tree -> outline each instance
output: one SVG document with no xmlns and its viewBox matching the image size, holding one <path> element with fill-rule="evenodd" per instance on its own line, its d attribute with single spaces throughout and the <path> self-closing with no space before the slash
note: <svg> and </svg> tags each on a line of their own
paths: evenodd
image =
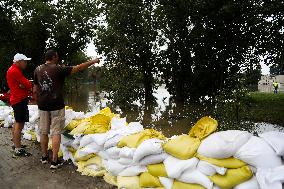
<svg viewBox="0 0 284 189">
<path fill-rule="evenodd" d="M 113 0 L 103 0 L 98 3 L 101 6 L 100 10 L 104 19 L 102 24 L 97 33 L 96 43 L 99 52 L 104 54 L 106 58 L 105 65 L 110 72 L 106 75 L 109 82 L 108 90 L 112 92 L 114 96 L 119 97 L 121 102 L 126 102 L 131 104 L 133 100 L 137 100 L 143 94 L 142 98 L 145 100 L 146 105 L 153 101 L 153 89 L 154 79 L 153 75 L 157 72 L 156 65 L 157 60 L 154 53 L 155 48 L 154 44 L 156 40 L 157 32 L 154 27 L 155 21 L 154 22 L 153 12 L 155 1 Z"/>
</svg>

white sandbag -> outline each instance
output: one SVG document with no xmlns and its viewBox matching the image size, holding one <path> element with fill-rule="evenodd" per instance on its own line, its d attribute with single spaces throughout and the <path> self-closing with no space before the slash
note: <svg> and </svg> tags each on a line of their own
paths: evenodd
<svg viewBox="0 0 284 189">
<path fill-rule="evenodd" d="M 104 145 L 104 149 L 107 150 L 107 149 L 112 147 L 117 146 L 117 145 L 122 137 L 124 136 L 122 135 L 115 135 L 115 136 L 107 140 L 106 141 Z"/>
<path fill-rule="evenodd" d="M 36 123 L 37 122 L 39 118 L 39 114 L 37 110 L 36 112 L 34 112 L 29 120 L 30 123 Z"/>
<path fill-rule="evenodd" d="M 234 187 L 234 189 L 260 189 L 260 187 L 256 178 L 257 177 L 252 177 L 251 179 Z"/>
<path fill-rule="evenodd" d="M 246 131 L 232 130 L 227 130 L 229 131 L 225 131 L 217 132 L 212 134 L 202 141 L 197 152 L 201 155 L 205 157 L 220 159 L 228 158 L 234 156 L 237 151 L 243 145 L 249 140 L 252 135 Z"/>
<path fill-rule="evenodd" d="M 76 156 L 75 154 L 76 158 L 74 159 L 79 159 L 83 157 L 91 154 L 95 154 L 102 150 L 103 149 L 94 142 L 93 142 L 89 144 L 82 148 L 81 148 L 76 151 Z"/>
<path fill-rule="evenodd" d="M 203 186 L 208 189 L 212 189 L 213 185 L 213 182 L 206 176 L 199 171 L 197 170 L 187 170 L 183 172 L 179 178 L 176 179 L 182 182 L 187 183 L 198 184 Z"/>
<path fill-rule="evenodd" d="M 106 159 L 111 159 L 106 152 L 107 151 L 101 150 L 103 151 L 100 151 L 96 154 L 98 155 L 103 159 L 108 160 Z"/>
<path fill-rule="evenodd" d="M 133 134 L 144 130 L 143 125 L 142 127 L 141 123 L 137 122 L 132 122 L 128 124 L 128 128 L 131 132 Z"/>
<path fill-rule="evenodd" d="M 120 173 L 128 167 L 119 163 L 115 160 L 108 159 L 110 160 L 105 161 L 107 160 L 103 160 L 103 164 L 107 171 L 111 173 L 114 176 L 118 176 L 119 174 Z"/>
<path fill-rule="evenodd" d="M 222 189 L 216 185 L 214 185 L 212 189 Z M 247 187 L 247 189 L 248 189 L 248 188 Z"/>
<path fill-rule="evenodd" d="M 127 165 L 128 166 L 133 164 L 133 159 L 132 158 L 128 158 L 122 157 L 118 159 L 118 163 L 125 165 Z"/>
<path fill-rule="evenodd" d="M 26 132 L 25 131 L 22 137 L 27 140 L 32 140 L 32 135 Z"/>
<path fill-rule="evenodd" d="M 136 150 L 136 148 L 122 147 L 124 148 L 121 148 L 119 156 L 121 158 L 129 158 L 133 159 L 134 153 Z"/>
<path fill-rule="evenodd" d="M 179 178 L 184 171 L 188 170 L 192 170 L 196 169 L 197 165 L 199 160 L 198 159 L 194 157 L 190 159 L 186 160 L 181 160 L 176 158 L 172 156 L 170 156 L 164 160 L 164 163 L 167 174 L 169 178 L 173 178 L 174 179 Z"/>
<path fill-rule="evenodd" d="M 94 134 L 93 138 L 92 138 L 94 142 L 96 142 L 99 146 L 103 146 L 107 139 L 107 133 L 102 133 L 98 134 Z"/>
<path fill-rule="evenodd" d="M 125 128 L 127 124 L 126 120 L 126 116 L 125 118 L 121 118 L 113 117 L 111 121 L 111 130 L 116 130 L 118 129 Z"/>
<path fill-rule="evenodd" d="M 8 115 L 5 119 L 4 122 L 4 126 L 5 128 L 12 127 L 15 121 L 13 116 L 12 115 Z"/>
<path fill-rule="evenodd" d="M 198 165 L 197 166 L 197 170 L 204 174 L 208 176 L 212 176 L 216 174 L 217 173 L 221 175 L 225 175 L 225 174 L 227 170 L 227 169 L 223 167 L 219 167 L 215 165 L 213 165 L 205 161 L 199 161 Z"/>
<path fill-rule="evenodd" d="M 257 168 L 257 169 L 262 168 L 273 168 L 277 167 L 281 165 L 281 158 L 277 156 L 275 152 L 269 144 L 267 143 L 261 138 L 253 136 L 254 137 L 251 137 L 249 141 L 238 150 L 234 157 L 243 161 L 250 165 L 251 165 Z"/>
<path fill-rule="evenodd" d="M 168 154 L 163 152 L 163 153 L 151 155 L 145 157 L 141 160 L 140 160 L 138 164 L 141 165 L 145 165 L 156 164 L 161 163 L 168 157 L 170 156 Z"/>
<path fill-rule="evenodd" d="M 116 147 L 112 147 L 106 150 L 106 152 L 111 159 L 119 159 L 120 148 L 118 148 L 115 146 Z"/>
<path fill-rule="evenodd" d="M 85 168 L 94 170 L 95 171 L 100 171 L 101 169 L 101 167 L 95 164 L 92 164 L 85 167 Z"/>
<path fill-rule="evenodd" d="M 86 135 L 81 138 L 79 148 L 82 148 L 93 142 L 94 142 L 92 138 L 94 134 L 89 134 L 87 135 Z"/>
<path fill-rule="evenodd" d="M 121 172 L 120 171 L 119 176 L 137 176 L 142 173 L 147 171 L 147 170 L 146 166 L 145 166 L 135 165 L 137 166 L 132 166 L 128 167 Z"/>
<path fill-rule="evenodd" d="M 269 144 L 270 144 L 273 149 L 275 150 L 276 154 L 280 156 L 284 156 L 284 134 L 283 132 L 271 131 L 258 135 L 262 138 Z"/>
<path fill-rule="evenodd" d="M 159 179 L 161 183 L 165 189 L 171 189 L 173 185 L 174 180 L 169 178 L 163 177 L 159 177 Z"/>
<path fill-rule="evenodd" d="M 163 152 L 162 143 L 163 142 L 159 139 L 154 138 L 152 139 L 146 140 L 141 143 L 136 150 L 133 158 L 134 162 L 138 162 L 146 156 L 150 155 L 159 154 Z"/>
<path fill-rule="evenodd" d="M 257 170 L 256 176 L 257 180 L 261 189 L 282 189 L 282 183 L 280 181 L 276 182 L 270 182 L 267 177 L 267 175 L 269 174 L 268 171 L 270 170 L 266 169 L 261 169 L 261 168 Z"/>
<path fill-rule="evenodd" d="M 271 169 L 266 170 L 266 178 L 268 181 L 273 183 L 274 182 L 279 182 L 284 183 L 284 166 L 281 166 Z"/>
</svg>

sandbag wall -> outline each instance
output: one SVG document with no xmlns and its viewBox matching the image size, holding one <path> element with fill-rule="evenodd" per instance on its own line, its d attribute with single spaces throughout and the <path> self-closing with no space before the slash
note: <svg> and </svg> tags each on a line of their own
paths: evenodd
<svg viewBox="0 0 284 189">
<path fill-rule="evenodd" d="M 231 189 L 281 189 L 284 181 L 284 167 L 282 163 L 282 158 L 284 154 L 284 133 L 278 132 L 263 133 L 258 137 L 254 136 L 246 131 L 232 130 L 216 132 L 218 124 L 213 118 L 203 117 L 193 126 L 187 134 L 166 138 L 162 133 L 152 129 L 146 129 L 138 122 L 127 123 L 126 119 L 112 113 L 108 107 L 98 112 L 93 112 L 85 114 L 81 112 L 75 112 L 71 109 L 66 109 L 66 131 L 76 139 L 69 139 L 63 136 L 62 139 L 60 155 L 66 160 L 71 159 L 81 174 L 91 176 L 102 176 L 109 183 L 115 185 L 119 188 L 131 189 L 152 188 L 177 189 Z M 24 132 L 32 133 L 32 125 Z M 34 113 L 34 130 L 37 128 Z"/>
</svg>

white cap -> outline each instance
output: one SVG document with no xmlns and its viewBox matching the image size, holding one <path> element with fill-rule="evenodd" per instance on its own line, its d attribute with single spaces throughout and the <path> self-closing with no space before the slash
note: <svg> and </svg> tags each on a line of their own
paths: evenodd
<svg viewBox="0 0 284 189">
<path fill-rule="evenodd" d="M 17 53 L 14 57 L 13 63 L 14 62 L 16 62 L 22 60 L 26 60 L 27 61 L 32 59 L 27 57 L 23 54 Z"/>
</svg>

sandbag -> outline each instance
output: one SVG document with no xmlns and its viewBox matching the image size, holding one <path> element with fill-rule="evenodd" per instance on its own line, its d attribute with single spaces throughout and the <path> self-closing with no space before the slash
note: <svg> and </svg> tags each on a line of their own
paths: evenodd
<svg viewBox="0 0 284 189">
<path fill-rule="evenodd" d="M 158 187 L 162 187 L 162 185 L 158 177 L 156 177 L 147 172 L 143 173 L 140 175 L 139 184 L 140 182 L 140 187 L 143 188 L 149 188 L 154 187 L 152 188 Z"/>
<path fill-rule="evenodd" d="M 197 184 L 201 185 L 206 188 L 209 189 L 211 189 L 213 186 L 213 182 L 210 181 L 208 177 L 201 173 L 200 171 L 196 170 L 187 170 L 183 172 L 179 178 L 176 179 L 178 180 L 185 183 Z"/>
<path fill-rule="evenodd" d="M 173 184 L 174 180 L 169 178 L 163 177 L 159 177 L 159 179 L 162 185 L 165 189 L 172 189 Z"/>
<path fill-rule="evenodd" d="M 71 120 L 67 126 L 65 128 L 66 130 L 71 131 L 77 127 L 79 125 L 81 125 L 79 124 L 83 121 L 81 119 L 79 120 Z"/>
<path fill-rule="evenodd" d="M 141 143 L 136 150 L 133 157 L 134 162 L 138 162 L 145 157 L 150 155 L 159 154 L 163 152 L 162 143 L 163 141 L 159 139 L 154 138 L 152 139 L 146 140 Z"/>
<path fill-rule="evenodd" d="M 233 188 L 236 189 L 260 189 L 260 187 L 256 178 L 257 177 L 252 177 L 251 179 L 245 182 L 240 184 Z"/>
<path fill-rule="evenodd" d="M 179 135 L 181 136 L 177 136 L 177 137 L 170 140 L 163 145 L 163 148 L 165 152 L 177 158 L 185 160 L 185 159 L 189 159 L 193 157 L 197 151 L 198 148 L 200 144 L 200 140 L 196 138 L 193 138 L 187 135 Z"/>
<path fill-rule="evenodd" d="M 189 133 L 189 136 L 195 138 L 197 138 L 201 140 L 205 138 L 215 131 L 217 129 L 218 123 L 215 119 L 205 116 L 207 117 L 203 117 L 199 120 L 197 122 L 191 129 Z"/>
<path fill-rule="evenodd" d="M 109 158 L 114 159 L 119 159 L 120 148 L 118 148 L 115 146 L 113 147 L 112 147 L 106 150 L 106 154 L 107 153 Z"/>
<path fill-rule="evenodd" d="M 157 138 L 163 140 L 165 139 L 165 136 L 161 133 L 153 129 L 146 129 L 138 133 L 129 135 L 122 138 L 118 144 L 118 147 L 121 148 L 126 146 L 132 148 L 136 148 L 144 141 L 148 139 L 155 138 Z"/>
<path fill-rule="evenodd" d="M 163 163 L 159 163 L 161 164 L 156 164 L 148 165 L 147 168 L 148 172 L 152 175 L 158 177 L 168 177 L 165 167 Z"/>
<path fill-rule="evenodd" d="M 238 150 L 234 157 L 235 157 L 247 163 L 248 164 L 253 166 L 257 168 L 274 168 L 280 166 L 281 166 L 281 158 L 277 156 L 275 152 L 269 144 L 267 143 L 261 138 L 253 136 L 254 137 L 251 137 L 249 141 Z"/>
<path fill-rule="evenodd" d="M 107 171 L 102 169 L 96 165 L 90 165 L 86 167 L 82 170 L 81 174 L 83 175 L 95 177 L 104 176 L 104 175 L 106 172 Z"/>
<path fill-rule="evenodd" d="M 220 167 L 228 168 L 235 169 L 233 168 L 238 168 L 242 167 L 246 165 L 246 163 L 238 159 L 231 157 L 232 158 L 221 159 L 207 158 L 202 156 L 198 154 L 197 153 L 196 157 L 201 160 Z"/>
<path fill-rule="evenodd" d="M 98 114 L 90 118 L 90 124 L 88 128 L 84 131 L 84 134 L 88 134 L 103 133 L 107 132 L 110 128 L 110 123 L 111 117 L 102 114 Z"/>
<path fill-rule="evenodd" d="M 113 117 L 111 120 L 111 130 L 116 130 L 126 127 L 127 123 L 126 120 L 126 116 L 125 118 L 121 118 Z"/>
<path fill-rule="evenodd" d="M 198 154 L 199 154 L 205 157 L 212 158 L 221 159 L 228 158 L 234 156 L 237 151 L 242 146 L 249 140 L 252 135 L 246 131 L 232 130 L 227 130 L 229 131 L 225 131 L 217 132 L 212 134 L 202 141 L 198 149 Z"/>
<path fill-rule="evenodd" d="M 224 175 L 226 173 L 227 169 L 223 167 L 219 167 L 215 165 L 213 165 L 205 161 L 199 161 L 198 165 L 197 166 L 197 170 L 198 170 L 202 173 L 208 176 L 212 176 L 216 174 L 217 173 L 221 175 Z"/>
<path fill-rule="evenodd" d="M 106 172 L 103 177 L 104 180 L 109 184 L 117 186 L 117 177 L 110 174 L 111 173 Z"/>
<path fill-rule="evenodd" d="M 122 147 L 124 148 L 121 148 L 119 156 L 121 158 L 129 158 L 133 159 L 134 153 L 136 150 L 136 148 Z"/>
<path fill-rule="evenodd" d="M 119 174 L 120 173 L 125 169 L 128 167 L 119 163 L 115 160 L 109 159 L 110 160 L 105 161 L 107 160 L 103 160 L 103 164 L 106 170 L 112 174 L 114 176 L 118 176 Z"/>
<path fill-rule="evenodd" d="M 89 127 L 90 123 L 91 122 L 86 121 L 82 122 L 68 134 L 73 135 L 83 134 L 88 127 Z"/>
<path fill-rule="evenodd" d="M 209 177 L 211 181 L 222 189 L 230 189 L 238 185 L 239 184 L 249 180 L 253 175 L 253 174 L 249 168 L 248 166 L 243 166 L 243 167 L 235 169 L 228 169 L 225 175 L 221 175 L 217 174 Z"/>
<path fill-rule="evenodd" d="M 139 178 L 138 176 L 130 177 L 126 177 L 118 176 L 117 179 L 117 185 L 118 189 L 141 189 L 140 185 L 139 184 Z"/>
<path fill-rule="evenodd" d="M 258 135 L 263 139 L 267 142 L 267 143 L 271 145 L 271 146 L 275 151 L 278 156 L 284 156 L 284 143 L 283 141 L 284 137 L 284 133 L 283 132 L 271 131 Z"/>
<path fill-rule="evenodd" d="M 175 180 L 173 184 L 173 185 L 172 189 L 207 189 L 202 186 L 197 184 L 193 184 L 185 183 L 178 181 Z"/>
<path fill-rule="evenodd" d="M 132 165 L 133 163 L 133 159 L 131 158 L 126 158 L 122 157 L 118 159 L 118 161 L 120 164 L 127 165 Z"/>
<path fill-rule="evenodd" d="M 265 169 L 259 168 L 256 174 L 256 177 L 258 182 L 261 189 L 282 189 L 282 183 L 280 181 L 276 181 L 274 182 L 270 181 L 268 177 L 267 176 L 271 173 L 268 173 L 272 170 L 270 169 Z"/>
<path fill-rule="evenodd" d="M 125 168 L 121 173 L 120 171 L 119 176 L 138 176 L 139 174 L 147 171 L 147 168 L 145 166 L 135 165 L 137 166 L 132 166 Z"/>
<path fill-rule="evenodd" d="M 196 158 L 195 157 L 187 160 L 181 160 L 171 156 L 170 156 L 166 159 L 165 159 L 164 163 L 167 174 L 169 177 L 170 178 L 175 178 L 173 179 L 179 178 L 184 171 L 188 170 L 192 170 L 196 169 L 196 167 L 198 163 L 199 160 Z"/>
<path fill-rule="evenodd" d="M 161 154 L 156 154 L 147 156 L 145 157 L 141 160 L 140 161 L 138 164 L 143 165 L 155 164 L 163 162 L 168 156 L 169 158 L 169 155 L 165 153 L 159 153 Z"/>
<path fill-rule="evenodd" d="M 91 154 L 95 154 L 102 150 L 102 148 L 95 143 L 93 142 L 89 144 L 84 147 L 77 150 L 75 154 L 75 160 L 78 161 L 85 159 L 86 159 L 85 157 Z"/>
</svg>

